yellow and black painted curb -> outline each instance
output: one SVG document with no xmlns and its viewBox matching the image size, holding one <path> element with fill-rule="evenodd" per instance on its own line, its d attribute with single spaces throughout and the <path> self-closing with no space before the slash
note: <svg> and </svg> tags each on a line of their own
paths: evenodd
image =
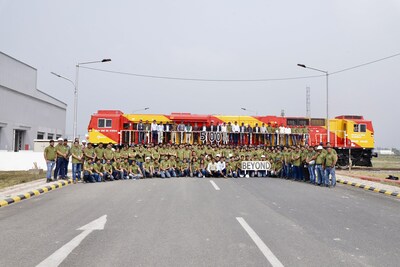
<svg viewBox="0 0 400 267">
<path fill-rule="evenodd" d="M 72 180 L 70 179 L 71 180 L 62 181 L 34 190 L 28 192 L 23 194 L 4 199 L 0 199 L 0 207 L 3 207 L 11 204 L 16 203 L 29 198 L 40 195 L 53 190 L 64 187 L 70 184 L 72 184 Z"/>
<path fill-rule="evenodd" d="M 400 193 L 398 192 L 394 192 L 387 190 L 377 188 L 354 182 L 352 183 L 348 181 L 340 179 L 337 179 L 337 182 L 343 184 L 352 186 L 364 189 L 365 190 L 371 191 L 384 194 L 400 198 Z"/>
</svg>

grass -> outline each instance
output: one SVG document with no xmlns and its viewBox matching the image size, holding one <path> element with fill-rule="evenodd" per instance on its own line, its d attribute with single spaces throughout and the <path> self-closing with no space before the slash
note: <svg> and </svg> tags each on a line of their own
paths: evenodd
<svg viewBox="0 0 400 267">
<path fill-rule="evenodd" d="M 40 173 L 36 173 L 29 171 L 0 171 L 0 189 L 11 186 L 23 183 L 25 183 L 40 179 L 45 178 L 45 174 L 44 172 Z"/>
<path fill-rule="evenodd" d="M 380 155 L 376 158 L 372 158 L 372 163 L 373 167 L 378 168 L 400 168 L 400 156 L 392 155 Z"/>
</svg>

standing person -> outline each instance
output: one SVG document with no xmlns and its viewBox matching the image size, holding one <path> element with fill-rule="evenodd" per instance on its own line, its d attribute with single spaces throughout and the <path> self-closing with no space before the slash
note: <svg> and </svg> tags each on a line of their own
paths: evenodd
<svg viewBox="0 0 400 267">
<path fill-rule="evenodd" d="M 246 130 L 247 134 L 248 137 L 247 138 L 248 145 L 251 145 L 253 141 L 252 139 L 253 137 L 253 129 L 250 125 L 249 123 Z"/>
<path fill-rule="evenodd" d="M 153 178 L 153 167 L 151 163 L 150 162 L 150 157 L 146 157 L 145 160 L 145 162 L 143 164 L 143 178 Z"/>
<path fill-rule="evenodd" d="M 164 127 L 165 139 L 164 143 L 169 143 L 171 138 L 171 127 L 170 123 L 167 122 Z"/>
<path fill-rule="evenodd" d="M 308 165 L 308 169 L 310 178 L 310 182 L 311 184 L 315 184 L 316 182 L 315 165 L 315 158 L 316 152 L 314 148 L 315 147 L 310 146 L 308 150 L 307 157 L 306 156 L 306 161 Z"/>
<path fill-rule="evenodd" d="M 147 119 L 144 125 L 145 134 L 145 138 L 144 142 L 145 144 L 149 144 L 150 143 L 150 139 L 151 125 Z"/>
<path fill-rule="evenodd" d="M 151 129 L 151 140 L 153 144 L 157 144 L 158 140 L 158 126 L 156 122 L 156 120 L 152 120 L 154 121 L 151 124 L 150 131 Z"/>
<path fill-rule="evenodd" d="M 317 176 L 318 179 L 317 184 L 321 186 L 323 186 L 325 181 L 324 174 L 324 170 L 323 166 L 325 159 L 325 153 L 323 152 L 323 148 L 322 146 L 318 146 L 317 148 L 317 152 L 315 156 L 315 161 Z"/>
<path fill-rule="evenodd" d="M 101 163 L 104 164 L 104 147 L 103 143 L 99 143 L 99 144 L 94 150 L 96 155 L 96 159 L 100 159 Z"/>
<path fill-rule="evenodd" d="M 59 178 L 65 178 L 65 166 L 64 168 L 65 160 L 66 155 L 67 157 L 67 152 L 65 147 L 63 144 L 63 139 L 61 138 L 58 139 L 58 143 L 55 147 L 56 151 L 56 166 L 54 170 L 54 180 L 56 180 Z"/>
<path fill-rule="evenodd" d="M 240 129 L 238 124 L 237 121 L 235 121 L 233 127 L 232 125 L 233 138 L 233 142 L 235 146 L 237 146 L 239 142 L 239 135 Z"/>
<path fill-rule="evenodd" d="M 185 128 L 186 140 L 186 144 L 191 144 L 192 130 L 193 130 L 191 124 L 189 123 L 188 122 Z"/>
<path fill-rule="evenodd" d="M 194 144 L 198 144 L 199 142 L 199 131 L 200 129 L 197 123 L 198 122 L 195 122 L 193 128 L 193 142 Z"/>
<path fill-rule="evenodd" d="M 227 127 L 225 122 L 224 121 L 220 128 L 222 135 L 222 141 L 224 145 L 228 144 L 228 138 Z"/>
<path fill-rule="evenodd" d="M 279 145 L 283 145 L 282 146 L 286 144 L 286 145 L 290 145 L 289 144 L 286 140 L 285 142 L 286 130 L 286 129 L 282 123 L 279 128 Z"/>
<path fill-rule="evenodd" d="M 245 136 L 246 128 L 243 122 L 240 127 L 240 145 L 244 145 L 245 143 Z"/>
<path fill-rule="evenodd" d="M 157 128 L 158 134 L 158 144 L 162 144 L 163 143 L 164 133 L 163 135 L 164 129 L 163 121 L 162 123 L 161 120 Z"/>
<path fill-rule="evenodd" d="M 203 133 L 204 138 L 203 141 L 203 145 L 206 144 L 207 144 L 207 138 L 208 134 L 207 136 L 208 130 L 208 126 L 207 128 L 205 123 L 203 123 L 202 130 L 201 130 Z"/>
<path fill-rule="evenodd" d="M 297 180 L 301 180 L 301 171 L 300 167 L 301 163 L 301 153 L 298 147 L 296 147 L 295 151 L 292 155 L 293 168 L 294 172 L 294 179 Z"/>
<path fill-rule="evenodd" d="M 142 119 L 140 119 L 138 124 L 137 125 L 137 129 L 136 129 L 138 132 L 138 143 L 141 144 L 143 143 L 144 139 L 144 125 Z"/>
<path fill-rule="evenodd" d="M 254 144 L 257 145 L 260 143 L 260 137 L 259 139 L 261 130 L 260 127 L 259 128 L 258 123 L 256 123 L 253 129 L 254 140 Z"/>
<path fill-rule="evenodd" d="M 104 150 L 103 156 L 105 161 L 110 160 L 111 162 L 114 161 L 115 155 L 113 150 L 112 149 L 112 145 L 110 142 Z"/>
<path fill-rule="evenodd" d="M 272 131 L 274 131 L 272 125 L 271 127 L 271 122 L 268 122 L 266 130 L 268 143 L 269 146 L 272 146 L 272 136 L 274 132 Z"/>
<path fill-rule="evenodd" d="M 171 129 L 172 133 L 171 134 L 171 142 L 172 144 L 176 144 L 177 142 L 177 133 L 178 127 L 176 122 L 173 122 Z"/>
<path fill-rule="evenodd" d="M 179 144 L 182 144 L 184 141 L 184 139 L 185 125 L 183 121 L 181 121 L 181 123 L 177 126 L 177 130 L 180 134 L 179 135 L 180 137 Z"/>
<path fill-rule="evenodd" d="M 69 159 L 71 155 L 70 149 L 71 149 L 69 145 L 68 144 L 68 139 L 64 139 L 63 142 L 64 147 L 65 145 L 66 152 L 66 156 L 64 158 L 64 174 L 65 174 L 63 179 L 67 179 L 68 177 L 67 175 L 68 173 Z"/>
<path fill-rule="evenodd" d="M 228 144 L 232 145 L 233 141 L 233 128 L 231 122 L 228 122 L 227 129 L 228 141 L 227 145 Z"/>
<path fill-rule="evenodd" d="M 72 175 L 73 183 L 76 183 L 77 179 L 79 181 L 81 181 L 82 162 L 83 156 L 83 152 L 81 146 L 79 145 L 79 141 L 75 141 L 71 149 L 72 163 Z"/>
<path fill-rule="evenodd" d="M 266 144 L 266 137 L 267 129 L 264 122 L 263 124 L 262 122 L 262 126 L 260 128 L 261 140 L 261 144 L 264 145 Z"/>
<path fill-rule="evenodd" d="M 337 155 L 331 150 L 334 150 L 330 147 L 327 147 L 327 151 L 325 155 L 325 165 L 324 163 L 325 169 L 325 186 L 329 187 L 330 186 L 335 187 L 336 185 L 335 166 L 338 159 Z M 330 180 L 331 177 L 331 182 Z"/>
<path fill-rule="evenodd" d="M 51 178 L 53 169 L 55 167 L 55 163 L 56 157 L 57 156 L 56 149 L 54 146 L 54 141 L 53 139 L 49 141 L 49 146 L 46 147 L 44 151 L 44 158 L 46 162 L 47 168 L 46 178 L 46 182 L 51 182 Z"/>
</svg>

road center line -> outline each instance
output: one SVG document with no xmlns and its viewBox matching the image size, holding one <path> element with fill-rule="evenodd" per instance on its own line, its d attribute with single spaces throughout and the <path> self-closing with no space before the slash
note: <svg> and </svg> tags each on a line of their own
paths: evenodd
<svg viewBox="0 0 400 267">
<path fill-rule="evenodd" d="M 242 217 L 236 217 L 237 220 L 248 234 L 263 254 L 273 267 L 282 267 L 284 266 L 261 239 L 257 234 L 247 223 Z"/>
<path fill-rule="evenodd" d="M 215 189 L 216 190 L 220 190 L 220 189 L 217 185 L 213 180 L 210 180 L 210 182 L 213 186 Z"/>
</svg>

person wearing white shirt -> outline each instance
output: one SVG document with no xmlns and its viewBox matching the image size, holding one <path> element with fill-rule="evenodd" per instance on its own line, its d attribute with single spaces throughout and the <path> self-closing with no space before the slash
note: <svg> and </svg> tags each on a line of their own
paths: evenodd
<svg viewBox="0 0 400 267">
<path fill-rule="evenodd" d="M 233 138 L 234 145 L 237 145 L 238 144 L 239 136 L 240 129 L 239 128 L 239 124 L 238 126 L 237 122 L 236 120 L 232 126 Z"/>
<path fill-rule="evenodd" d="M 153 123 L 151 125 L 152 139 L 152 141 L 155 145 L 158 141 L 158 126 L 155 119 L 154 121 L 153 119 Z"/>
<path fill-rule="evenodd" d="M 224 158 L 221 158 L 220 162 L 219 160 L 217 164 L 218 165 L 218 169 L 220 172 L 221 176 L 225 177 L 226 178 L 227 178 L 226 173 L 226 163 Z"/>
<path fill-rule="evenodd" d="M 162 122 L 161 121 L 157 128 L 158 134 L 158 142 L 160 145 L 163 141 L 163 136 L 164 126 Z"/>
<path fill-rule="evenodd" d="M 261 142 L 264 146 L 265 144 L 267 129 L 264 122 L 263 124 L 262 122 L 262 126 L 260 128 L 261 138 Z"/>
<path fill-rule="evenodd" d="M 285 130 L 285 138 L 286 136 L 285 140 L 287 141 L 285 141 L 287 146 L 289 146 L 289 136 L 290 136 L 292 132 L 291 133 L 291 129 L 290 127 L 286 127 Z"/>
<path fill-rule="evenodd" d="M 211 161 L 208 165 L 207 168 L 207 176 L 210 177 L 219 177 L 218 172 L 219 174 L 218 169 L 218 165 L 213 157 Z"/>
<path fill-rule="evenodd" d="M 221 126 L 220 129 L 221 129 L 223 144 L 228 144 L 228 142 L 227 127 L 225 121 Z"/>
</svg>

